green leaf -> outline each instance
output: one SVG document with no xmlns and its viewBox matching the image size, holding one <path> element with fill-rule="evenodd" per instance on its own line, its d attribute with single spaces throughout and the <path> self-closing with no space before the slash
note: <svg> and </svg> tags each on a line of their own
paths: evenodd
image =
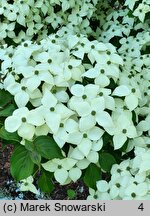
<svg viewBox="0 0 150 216">
<path fill-rule="evenodd" d="M 41 155 L 36 151 L 30 151 L 30 156 L 33 163 L 38 165 L 39 167 L 41 160 Z"/>
<path fill-rule="evenodd" d="M 16 132 L 12 133 L 7 132 L 3 126 L 0 130 L 0 138 L 3 138 L 1 139 L 7 140 L 19 142 L 21 141 L 21 139 Z"/>
<path fill-rule="evenodd" d="M 122 6 L 125 2 L 125 0 L 118 0 L 121 5 L 122 3 Z"/>
<path fill-rule="evenodd" d="M 119 150 L 122 152 L 126 152 L 128 146 L 129 140 L 128 138 L 127 140 Z"/>
<path fill-rule="evenodd" d="M 12 96 L 9 92 L 4 90 L 5 89 L 0 89 L 0 107 L 3 107 L 9 103 L 10 103 L 11 99 L 12 101 Z"/>
<path fill-rule="evenodd" d="M 76 192 L 72 189 L 68 189 L 67 191 L 67 195 L 69 199 L 71 199 L 75 198 L 76 194 Z"/>
<path fill-rule="evenodd" d="M 34 164 L 32 160 L 31 161 L 30 153 L 24 146 L 20 145 L 15 149 L 15 150 L 11 157 L 11 166 L 10 170 L 13 177 L 18 181 L 28 177 L 33 174 Z"/>
<path fill-rule="evenodd" d="M 6 118 L 2 117 L 0 119 L 0 126 L 1 128 L 4 124 L 5 119 Z"/>
<path fill-rule="evenodd" d="M 134 111 L 132 111 L 132 120 L 133 124 L 136 124 L 137 123 L 136 118 L 136 112 Z"/>
<path fill-rule="evenodd" d="M 34 151 L 35 149 L 33 142 L 29 141 L 30 140 L 25 140 L 25 148 L 30 151 Z"/>
<path fill-rule="evenodd" d="M 11 115 L 12 115 L 13 112 L 16 108 L 17 107 L 13 104 L 8 104 L 7 107 L 4 108 L 0 110 L 0 116 L 3 117 L 7 117 Z"/>
<path fill-rule="evenodd" d="M 108 144 L 110 144 L 110 143 L 112 139 L 112 138 L 106 131 L 103 135 L 103 139 L 104 147 L 105 145 L 108 149 Z"/>
<path fill-rule="evenodd" d="M 51 180 L 52 176 L 53 178 L 53 173 L 48 172 L 44 171 L 43 171 L 41 176 L 40 177 L 38 181 L 38 186 L 43 192 L 48 193 L 52 192 L 54 188 L 54 186 Z"/>
<path fill-rule="evenodd" d="M 112 90 L 114 90 L 117 86 L 117 85 L 113 79 L 111 77 L 110 80 L 110 84 L 106 87 L 109 88 Z"/>
<path fill-rule="evenodd" d="M 37 152 L 36 148 L 33 143 L 33 142 L 26 140 L 25 141 L 25 147 L 28 151 L 29 149 L 31 159 L 33 162 L 34 163 L 38 165 L 39 167 L 40 165 L 41 159 L 41 155 Z"/>
<path fill-rule="evenodd" d="M 63 158 L 63 156 L 61 152 L 61 150 L 58 146 L 57 144 L 52 137 L 46 136 L 40 136 L 36 138 L 33 143 L 34 143 L 36 149 L 38 153 L 40 153 L 42 157 L 46 158 L 47 159 L 59 158 Z"/>
<path fill-rule="evenodd" d="M 112 165 L 117 163 L 115 157 L 109 153 L 105 152 L 103 152 L 99 154 L 99 161 L 101 168 L 105 171 L 110 171 L 112 166 Z"/>
<path fill-rule="evenodd" d="M 96 182 L 101 179 L 101 172 L 100 168 L 96 166 L 97 165 L 91 163 L 88 167 L 85 172 L 84 178 L 83 178 L 86 185 L 91 188 L 96 189 Z"/>
</svg>

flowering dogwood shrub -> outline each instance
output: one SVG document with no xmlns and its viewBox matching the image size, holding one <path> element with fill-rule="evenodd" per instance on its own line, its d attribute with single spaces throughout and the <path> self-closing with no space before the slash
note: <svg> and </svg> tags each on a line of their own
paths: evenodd
<svg viewBox="0 0 150 216">
<path fill-rule="evenodd" d="M 88 31 L 91 32 L 91 28 L 89 26 L 89 21 L 93 13 L 96 9 L 95 5 L 97 4 L 98 0 L 91 0 L 93 1 L 88 0 L 84 1 L 76 0 L 36 0 L 38 1 L 30 0 L 11 0 L 9 1 L 5 0 L 0 1 L 0 16 L 1 14 L 0 29 L 1 34 L 0 37 L 1 43 L 5 43 L 6 39 L 16 44 L 20 43 L 26 40 L 40 40 L 46 37 L 51 33 L 56 31 L 64 26 L 68 26 L 69 30 L 74 31 L 82 32 L 86 33 L 88 27 Z"/>
<path fill-rule="evenodd" d="M 11 174 L 18 182 L 22 191 L 29 190 L 35 193 L 39 193 L 39 189 L 44 192 L 51 192 L 54 188 L 53 183 L 54 179 L 62 185 L 82 179 L 89 188 L 89 195 L 87 199 L 125 200 L 136 199 L 150 199 L 150 164 L 149 160 L 150 130 L 150 82 L 149 61 L 150 55 L 149 51 L 150 45 L 149 15 L 150 2 L 143 0 L 132 1 L 128 0 L 112 1 L 104 0 L 80 1 L 76 0 L 62 1 L 45 0 L 41 1 L 28 0 L 24 1 L 9 1 L 1 0 L 0 7 L 1 26 L 0 31 L 1 42 L 0 51 L 1 76 L 0 91 L 0 136 L 5 144 L 14 144 L 14 152 L 11 158 Z"/>
</svg>

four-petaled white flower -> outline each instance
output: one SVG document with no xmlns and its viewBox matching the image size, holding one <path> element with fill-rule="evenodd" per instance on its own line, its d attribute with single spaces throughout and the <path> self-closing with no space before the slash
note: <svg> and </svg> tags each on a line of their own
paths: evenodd
<svg viewBox="0 0 150 216">
<path fill-rule="evenodd" d="M 25 139 L 30 140 L 33 138 L 35 131 L 35 126 L 40 126 L 44 124 L 45 122 L 45 121 L 43 117 L 38 110 L 34 109 L 34 110 L 29 111 L 27 107 L 21 107 L 23 108 L 16 109 L 13 113 L 13 115 L 6 118 L 5 123 L 5 129 L 9 132 L 11 133 L 17 131 L 18 135 L 21 137 Z"/>
<path fill-rule="evenodd" d="M 34 180 L 32 176 L 27 177 L 29 178 L 23 179 L 21 180 L 19 184 L 19 190 L 22 191 L 31 191 L 31 192 L 36 194 L 39 195 L 40 194 L 38 190 L 36 188 L 33 183 L 33 179 Z"/>
<path fill-rule="evenodd" d="M 69 178 L 75 182 L 76 180 L 80 178 L 81 174 L 81 170 L 76 166 L 75 167 L 77 160 L 70 158 L 65 158 L 63 159 L 53 159 L 47 162 L 42 164 L 43 168 L 48 171 L 50 172 L 54 172 L 55 179 L 60 183 L 63 185 L 64 184 L 65 184 L 68 179 Z"/>
<path fill-rule="evenodd" d="M 122 113 L 123 114 L 115 114 L 115 112 L 112 118 L 114 122 L 114 127 L 110 127 L 106 128 L 106 131 L 111 135 L 113 135 L 113 139 L 114 149 L 118 149 L 122 147 L 125 142 L 126 142 L 128 138 L 134 138 L 138 136 L 137 133 L 135 126 L 133 124 L 132 120 L 129 116 Z"/>
<path fill-rule="evenodd" d="M 46 123 L 50 129 L 53 134 L 56 134 L 59 128 L 62 119 L 63 120 L 64 120 L 68 118 L 72 115 L 74 114 L 74 112 L 66 107 L 66 106 L 61 103 L 58 103 L 58 101 L 56 97 L 47 89 L 46 89 L 43 95 L 43 97 L 41 101 L 42 105 L 40 108 L 41 112 L 42 115 L 42 112 L 45 119 Z"/>
</svg>

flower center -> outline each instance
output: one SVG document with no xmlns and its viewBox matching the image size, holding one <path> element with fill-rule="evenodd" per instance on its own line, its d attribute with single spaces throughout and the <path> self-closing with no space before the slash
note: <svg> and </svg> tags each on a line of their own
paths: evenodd
<svg viewBox="0 0 150 216">
<path fill-rule="evenodd" d="M 83 94 L 82 99 L 86 99 L 87 97 L 88 96 L 84 95 Z"/>
<path fill-rule="evenodd" d="M 13 54 L 11 52 L 8 56 L 11 58 L 12 58 Z"/>
<path fill-rule="evenodd" d="M 94 199 L 97 199 L 99 197 L 96 195 L 94 195 Z"/>
<path fill-rule="evenodd" d="M 100 74 L 102 74 L 106 73 L 105 72 L 104 68 L 103 70 L 102 68 L 100 72 L 102 73 Z"/>
<path fill-rule="evenodd" d="M 64 124 L 62 123 L 60 123 L 60 127 L 64 127 Z"/>
<path fill-rule="evenodd" d="M 33 73 L 36 75 L 40 74 L 39 73 L 39 71 L 37 70 Z"/>
<path fill-rule="evenodd" d="M 96 115 L 96 111 L 93 111 L 92 110 L 91 115 L 95 116 Z"/>
<path fill-rule="evenodd" d="M 52 59 L 48 59 L 48 61 L 47 61 L 49 64 L 52 63 Z"/>
<path fill-rule="evenodd" d="M 121 185 L 118 183 L 116 183 L 116 187 L 119 188 L 120 188 Z"/>
<path fill-rule="evenodd" d="M 52 43 L 56 43 L 56 40 L 54 39 L 53 38 Z"/>
<path fill-rule="evenodd" d="M 126 131 L 128 130 L 124 129 L 123 128 L 122 133 L 126 134 L 128 132 Z"/>
<path fill-rule="evenodd" d="M 112 53 L 109 51 L 107 51 L 107 55 L 110 55 Z"/>
<path fill-rule="evenodd" d="M 99 96 L 103 96 L 103 92 L 101 92 L 100 91 Z"/>
<path fill-rule="evenodd" d="M 24 116 L 22 119 L 23 124 L 24 123 L 26 122 L 26 118 Z"/>
<path fill-rule="evenodd" d="M 15 76 L 16 75 L 15 72 L 12 72 L 12 75 Z"/>
<path fill-rule="evenodd" d="M 121 173 L 121 169 L 117 169 L 117 172 L 120 173 Z"/>
<path fill-rule="evenodd" d="M 123 106 L 123 109 L 126 110 L 128 109 L 127 106 Z"/>
<path fill-rule="evenodd" d="M 28 47 L 28 44 L 26 43 L 24 43 L 24 47 Z"/>
<path fill-rule="evenodd" d="M 133 93 L 137 92 L 136 91 L 135 87 L 134 89 L 133 87 L 131 91 L 133 92 L 131 93 Z"/>
<path fill-rule="evenodd" d="M 131 168 L 129 166 L 125 169 L 128 171 L 130 171 Z"/>
<path fill-rule="evenodd" d="M 74 67 L 72 65 L 68 65 L 68 67 L 70 70 Z"/>
<path fill-rule="evenodd" d="M 54 88 L 52 91 L 53 94 L 56 94 L 57 92 L 56 88 L 55 90 Z"/>
<path fill-rule="evenodd" d="M 56 110 L 54 109 L 56 108 L 52 107 L 51 106 L 50 111 L 54 112 Z"/>
<path fill-rule="evenodd" d="M 23 86 L 20 88 L 24 91 L 27 89 L 25 88 L 27 87 Z"/>
<path fill-rule="evenodd" d="M 24 184 L 24 186 L 28 186 L 29 185 L 26 181 Z"/>
<path fill-rule="evenodd" d="M 134 198 L 137 196 L 135 195 L 137 194 L 133 193 L 130 195 Z"/>
<path fill-rule="evenodd" d="M 111 61 L 107 61 L 107 64 L 110 65 L 111 63 Z"/>
<path fill-rule="evenodd" d="M 83 135 L 83 138 L 87 138 L 87 134 L 85 132 Z"/>
</svg>

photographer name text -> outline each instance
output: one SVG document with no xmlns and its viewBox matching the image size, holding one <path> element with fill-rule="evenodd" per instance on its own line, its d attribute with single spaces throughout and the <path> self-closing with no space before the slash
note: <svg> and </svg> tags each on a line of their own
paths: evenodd
<svg viewBox="0 0 150 216">
<path fill-rule="evenodd" d="M 93 211 L 104 212 L 106 211 L 106 207 L 105 203 L 101 203 L 91 204 L 62 204 L 58 202 L 55 203 L 54 206 L 47 203 L 38 205 L 39 204 L 34 205 L 29 203 L 22 203 L 21 201 L 20 206 L 20 211 L 23 212 L 36 212 L 34 211 L 41 212 L 48 212 L 53 211 L 60 212 L 58 211 L 65 212 L 69 211 L 80 212 L 88 212 Z"/>
</svg>

